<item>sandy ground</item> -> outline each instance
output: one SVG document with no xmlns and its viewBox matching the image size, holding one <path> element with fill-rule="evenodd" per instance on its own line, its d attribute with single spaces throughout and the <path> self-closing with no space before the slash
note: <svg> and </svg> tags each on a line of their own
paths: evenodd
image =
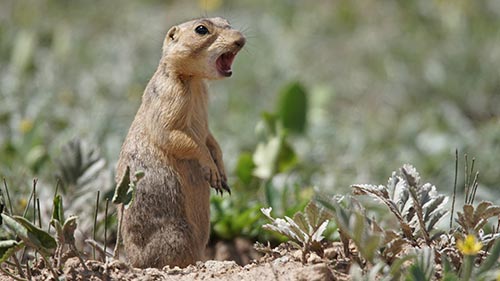
<svg viewBox="0 0 500 281">
<path fill-rule="evenodd" d="M 160 269 L 152 268 L 142 269 L 132 268 L 125 262 L 118 260 L 112 260 L 105 263 L 94 260 L 87 260 L 84 267 L 77 257 L 70 258 L 65 262 L 63 272 L 57 272 L 67 280 L 176 280 L 253 280 L 263 281 L 270 280 L 350 280 L 346 273 L 347 269 L 344 265 L 340 251 L 340 246 L 334 243 L 326 251 L 322 258 L 315 254 L 308 255 L 307 262 L 301 263 L 301 251 L 291 250 L 283 246 L 271 250 L 264 256 L 245 265 L 240 265 L 234 261 L 222 261 L 210 260 L 192 265 L 186 268 L 173 268 L 167 267 Z M 41 264 L 32 270 L 32 280 L 54 280 L 51 272 Z M 0 280 L 15 280 L 4 275 L 0 274 Z"/>
</svg>

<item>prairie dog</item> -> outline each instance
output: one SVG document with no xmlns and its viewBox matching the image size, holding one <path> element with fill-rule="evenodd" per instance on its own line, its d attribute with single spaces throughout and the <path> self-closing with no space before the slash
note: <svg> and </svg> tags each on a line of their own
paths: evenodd
<svg viewBox="0 0 500 281">
<path fill-rule="evenodd" d="M 130 262 L 135 267 L 162 267 L 166 265 L 184 267 L 202 259 L 209 236 L 209 207 L 210 186 L 220 192 L 229 191 L 220 147 L 209 130 L 207 117 L 207 88 L 204 80 L 221 79 L 232 75 L 231 65 L 236 55 L 244 45 L 246 40 L 242 33 L 232 28 L 227 20 L 218 17 L 192 20 L 173 27 L 168 31 L 163 43 L 162 54 L 158 68 L 145 89 L 140 106 L 123 144 L 117 166 L 116 182 L 121 180 L 128 165 L 132 175 L 139 170 L 144 171 L 145 176 L 138 182 L 134 202 L 123 214 L 122 229 L 124 249 Z"/>
</svg>

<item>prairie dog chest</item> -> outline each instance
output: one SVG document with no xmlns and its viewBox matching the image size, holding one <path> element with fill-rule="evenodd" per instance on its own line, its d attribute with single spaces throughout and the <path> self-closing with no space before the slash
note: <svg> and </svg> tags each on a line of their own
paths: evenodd
<svg viewBox="0 0 500 281">
<path fill-rule="evenodd" d="M 187 120 L 187 127 L 196 138 L 200 140 L 205 140 L 208 134 L 208 96 L 206 86 L 203 81 L 195 81 L 197 82 L 192 82 L 189 88 L 189 104 L 187 110 L 189 116 Z"/>
<path fill-rule="evenodd" d="M 155 143 L 161 147 L 165 148 L 165 145 L 169 145 L 170 134 L 175 131 L 182 131 L 192 138 L 198 143 L 204 143 L 209 133 L 208 122 L 208 96 L 205 83 L 202 79 L 191 79 L 187 80 L 177 79 L 172 79 L 166 76 L 162 76 L 159 70 L 150 82 L 147 89 L 140 108 L 133 125 L 133 131 L 142 131 Z"/>
</svg>

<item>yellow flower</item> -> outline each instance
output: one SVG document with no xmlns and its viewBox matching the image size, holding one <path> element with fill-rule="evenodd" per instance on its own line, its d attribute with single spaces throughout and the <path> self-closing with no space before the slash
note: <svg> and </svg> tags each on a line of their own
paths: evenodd
<svg viewBox="0 0 500 281">
<path fill-rule="evenodd" d="M 19 201 L 20 210 L 21 209 L 25 209 L 28 202 L 27 201 L 25 198 L 21 198 Z"/>
<path fill-rule="evenodd" d="M 20 132 L 24 134 L 25 134 L 31 131 L 34 125 L 32 120 L 28 119 L 25 119 L 21 120 L 19 127 Z"/>
<path fill-rule="evenodd" d="M 457 243 L 457 247 L 463 255 L 475 255 L 482 249 L 483 245 L 481 242 L 477 241 L 476 237 L 474 235 L 468 234 L 465 239 L 466 240 L 458 240 Z"/>
</svg>

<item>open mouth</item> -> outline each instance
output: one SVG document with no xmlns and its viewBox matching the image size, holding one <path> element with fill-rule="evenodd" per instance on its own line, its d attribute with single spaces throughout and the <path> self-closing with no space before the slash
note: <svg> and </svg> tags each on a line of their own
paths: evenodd
<svg viewBox="0 0 500 281">
<path fill-rule="evenodd" d="M 224 76 L 229 78 L 232 74 L 231 66 L 236 55 L 236 52 L 226 52 L 217 58 L 216 63 L 216 67 L 219 73 Z"/>
</svg>

